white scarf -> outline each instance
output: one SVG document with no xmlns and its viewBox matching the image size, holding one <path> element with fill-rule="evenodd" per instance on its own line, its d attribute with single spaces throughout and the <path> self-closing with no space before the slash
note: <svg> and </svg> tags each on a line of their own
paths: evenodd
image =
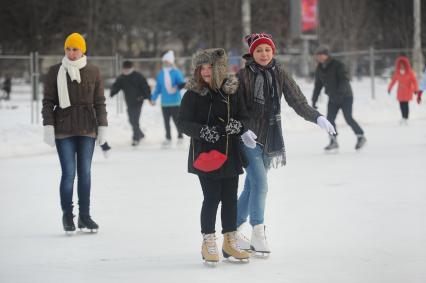
<svg viewBox="0 0 426 283">
<path fill-rule="evenodd" d="M 176 93 L 177 89 L 176 87 L 172 87 L 171 77 L 170 75 L 170 71 L 173 69 L 169 67 L 164 67 L 163 69 L 164 77 L 164 81 L 167 92 L 170 95 L 172 95 Z"/>
<path fill-rule="evenodd" d="M 59 106 L 63 109 L 71 106 L 68 90 L 66 73 L 68 73 L 72 81 L 76 80 L 79 84 L 81 82 L 80 69 L 86 66 L 87 62 L 87 58 L 88 57 L 84 56 L 77 60 L 73 61 L 69 60 L 65 55 L 62 60 L 62 64 L 60 67 L 57 77 L 57 83 L 59 102 Z"/>
</svg>

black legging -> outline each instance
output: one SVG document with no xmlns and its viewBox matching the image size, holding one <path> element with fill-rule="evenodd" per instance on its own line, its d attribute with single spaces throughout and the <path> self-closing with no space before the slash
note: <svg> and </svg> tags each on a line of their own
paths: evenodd
<svg viewBox="0 0 426 283">
<path fill-rule="evenodd" d="M 133 105 L 132 105 L 127 108 L 129 120 L 130 123 L 133 131 L 133 140 L 138 141 L 142 138 L 144 137 L 144 133 L 141 131 L 139 123 L 141 113 L 142 103 L 137 103 Z"/>
<path fill-rule="evenodd" d="M 342 109 L 344 117 L 344 118 L 347 123 L 352 129 L 356 135 L 363 135 L 364 133 L 362 129 L 352 116 L 352 113 L 353 97 L 351 96 L 347 97 L 344 97 L 342 101 L 338 103 L 333 101 L 330 99 L 328 103 L 328 109 L 327 118 L 337 131 L 336 125 L 335 124 L 335 120 L 339 109 Z"/>
<path fill-rule="evenodd" d="M 216 179 L 198 176 L 202 187 L 204 198 L 201 213 L 201 233 L 208 234 L 215 233 L 215 228 L 216 216 L 219 202 L 222 202 L 221 211 L 222 233 L 232 232 L 236 230 L 237 204 L 237 197 L 239 176 L 228 178 L 220 179 Z"/>
<path fill-rule="evenodd" d="M 170 118 L 172 118 L 177 128 L 177 122 L 179 110 L 179 106 L 172 106 L 170 107 L 162 107 L 162 112 L 164 120 L 164 124 L 166 132 L 166 139 L 169 140 L 171 139 Z M 182 133 L 178 130 L 178 138 L 182 138 L 183 137 Z"/>
<path fill-rule="evenodd" d="M 400 104 L 400 108 L 402 116 L 404 119 L 408 119 L 409 115 L 409 102 L 405 102 L 401 101 Z"/>
</svg>

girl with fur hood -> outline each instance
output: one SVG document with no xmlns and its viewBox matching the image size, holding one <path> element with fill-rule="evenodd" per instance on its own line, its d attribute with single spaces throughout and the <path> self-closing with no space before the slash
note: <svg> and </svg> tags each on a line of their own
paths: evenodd
<svg viewBox="0 0 426 283">
<path fill-rule="evenodd" d="M 286 161 L 285 150 L 281 125 L 281 98 L 283 94 L 287 103 L 295 110 L 298 115 L 311 122 L 316 123 L 330 134 L 335 134 L 334 128 L 329 121 L 313 108 L 309 106 L 305 97 L 295 82 L 280 63 L 274 59 L 275 45 L 270 34 L 257 33 L 245 37 L 250 51 L 242 57 L 246 60 L 245 67 L 239 71 L 238 76 L 240 83 L 239 96 L 243 97 L 249 117 L 245 125 L 247 130 L 242 136 L 243 144 L 242 148 L 248 163 L 246 170 L 246 177 L 243 190 L 238 200 L 237 226 L 239 231 L 237 235 L 240 247 L 247 250 L 251 249 L 263 256 L 267 256 L 271 252 L 265 237 L 264 213 L 268 188 L 267 173 L 271 167 L 277 167 L 285 165 Z M 248 217 L 253 228 L 251 240 L 245 237 L 241 230 Z"/>
<path fill-rule="evenodd" d="M 395 83 L 398 82 L 397 99 L 399 102 L 402 116 L 401 125 L 406 125 L 408 120 L 409 114 L 409 103 L 412 99 L 414 93 L 417 93 L 418 89 L 418 85 L 415 74 L 411 68 L 410 63 L 408 58 L 404 56 L 401 56 L 397 58 L 395 65 L 395 71 L 393 75 L 390 83 L 388 87 L 388 93 L 389 95 Z"/>
<path fill-rule="evenodd" d="M 91 169 L 92 159 L 96 139 L 100 145 L 106 145 L 106 131 L 108 126 L 103 83 L 101 79 L 99 68 L 87 62 L 86 51 L 86 44 L 84 38 L 79 33 L 73 33 L 67 37 L 64 46 L 65 55 L 61 63 L 53 66 L 49 69 L 44 86 L 44 94 L 42 111 L 44 130 L 44 141 L 52 147 L 56 145 L 62 171 L 60 186 L 60 196 L 63 215 L 62 220 L 64 229 L 67 233 L 75 230 L 73 210 L 73 185 L 76 172 L 78 176 L 78 201 L 79 207 L 78 228 L 87 228 L 92 231 L 97 231 L 99 225 L 94 222 L 90 215 Z"/>
<path fill-rule="evenodd" d="M 215 263 L 220 260 L 216 243 L 215 228 L 215 223 L 218 206 L 221 201 L 221 214 L 223 239 L 222 252 L 225 258 L 232 257 L 238 260 L 248 261 L 249 255 L 246 251 L 241 250 L 237 244 L 236 233 L 237 198 L 239 175 L 243 173 L 242 167 L 243 159 L 239 150 L 240 146 L 239 137 L 244 131 L 242 120 L 246 118 L 246 113 L 244 105 L 236 93 L 238 88 L 238 81 L 236 77 L 227 74 L 227 57 L 223 49 L 208 49 L 197 52 L 193 57 L 192 64 L 194 70 L 193 77 L 189 83 L 188 90 L 183 97 L 178 118 L 178 125 L 180 130 L 191 138 L 188 160 L 188 172 L 198 175 L 204 197 L 201 212 L 202 256 L 206 263 Z"/>
</svg>

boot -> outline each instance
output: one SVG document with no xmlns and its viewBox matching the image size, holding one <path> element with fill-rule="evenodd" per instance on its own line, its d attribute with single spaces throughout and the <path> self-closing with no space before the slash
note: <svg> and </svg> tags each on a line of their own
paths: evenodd
<svg viewBox="0 0 426 283">
<path fill-rule="evenodd" d="M 80 214 L 78 220 L 78 228 L 81 229 L 86 228 L 90 230 L 92 232 L 97 232 L 97 231 L 99 227 L 97 223 L 93 221 L 90 215 L 88 215 Z"/>
<path fill-rule="evenodd" d="M 329 145 L 324 148 L 325 151 L 328 151 L 337 150 L 339 146 L 338 147 L 337 138 L 334 136 L 330 136 L 330 141 Z"/>
<path fill-rule="evenodd" d="M 207 263 L 216 263 L 219 261 L 219 257 L 218 250 L 216 243 L 216 237 L 214 233 L 210 234 L 203 234 L 202 251 L 201 250 L 203 260 Z"/>
<path fill-rule="evenodd" d="M 366 137 L 365 139 L 364 135 L 358 135 L 357 137 L 357 141 L 355 147 L 356 150 L 358 150 L 362 148 L 364 146 L 366 142 Z"/>
<path fill-rule="evenodd" d="M 243 250 L 249 251 L 251 250 L 250 245 L 250 239 L 249 239 L 244 235 L 242 231 L 244 223 L 237 228 L 236 236 L 237 238 L 237 243 L 239 247 Z"/>
<path fill-rule="evenodd" d="M 258 224 L 253 227 L 252 235 L 251 240 L 251 249 L 257 253 L 259 253 L 264 256 L 266 256 L 270 253 L 270 249 L 268 244 L 266 240 L 265 229 L 265 225 L 263 224 Z"/>
<path fill-rule="evenodd" d="M 223 256 L 226 258 L 232 257 L 238 260 L 246 260 L 250 257 L 249 253 L 241 249 L 237 243 L 236 231 L 231 231 L 233 232 L 228 232 L 224 234 L 224 239 L 222 249 Z"/>
<path fill-rule="evenodd" d="M 63 216 L 62 220 L 63 226 L 65 232 L 71 232 L 76 230 L 76 229 L 75 225 L 73 221 L 74 215 L 71 213 L 64 213 Z"/>
</svg>

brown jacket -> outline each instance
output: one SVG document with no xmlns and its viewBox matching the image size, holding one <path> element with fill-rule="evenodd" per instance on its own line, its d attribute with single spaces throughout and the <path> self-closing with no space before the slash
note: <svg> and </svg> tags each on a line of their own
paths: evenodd
<svg viewBox="0 0 426 283">
<path fill-rule="evenodd" d="M 101 79 L 99 69 L 95 66 L 88 63 L 85 67 L 80 70 L 81 84 L 71 80 L 67 73 L 67 83 L 71 106 L 63 109 L 59 107 L 59 101 L 57 87 L 57 76 L 61 64 L 53 65 L 49 70 L 44 85 L 44 93 L 42 113 L 43 119 L 43 125 L 53 125 L 55 129 L 55 135 L 66 136 L 89 135 L 96 135 L 98 126 L 107 126 L 107 115 L 105 101 L 103 81 Z"/>
<path fill-rule="evenodd" d="M 238 76 L 241 82 L 239 91 L 244 97 L 249 117 L 248 121 L 245 121 L 245 126 L 256 134 L 258 142 L 264 145 L 266 141 L 269 121 L 266 114 L 266 116 L 260 113 L 256 113 L 253 92 L 252 90 L 254 86 L 255 74 L 249 67 L 250 62 L 254 59 L 250 56 L 245 55 L 244 57 L 247 61 L 246 66 L 239 71 Z M 315 123 L 317 119 L 321 114 L 313 108 L 309 106 L 305 97 L 292 77 L 288 74 L 280 63 L 276 62 L 274 70 L 278 85 L 279 98 L 284 97 L 289 106 L 293 108 L 297 114 L 306 120 Z M 270 99 L 268 96 L 264 99 Z"/>
</svg>

